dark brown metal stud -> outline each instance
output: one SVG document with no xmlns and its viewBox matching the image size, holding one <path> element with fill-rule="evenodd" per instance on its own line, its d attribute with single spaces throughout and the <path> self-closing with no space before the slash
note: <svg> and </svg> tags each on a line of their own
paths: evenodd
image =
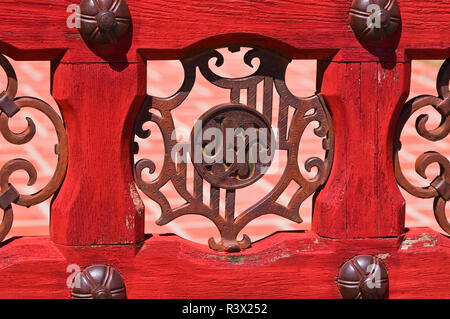
<svg viewBox="0 0 450 319">
<path fill-rule="evenodd" d="M 131 15 L 127 4 L 125 0 L 82 0 L 80 4 L 80 27 L 79 31 L 85 40 L 98 44 L 111 44 L 116 42 L 122 38 L 127 32 L 131 23 Z"/>
<path fill-rule="evenodd" d="M 367 255 L 360 255 L 353 258 L 342 265 L 339 271 L 337 283 L 341 294 L 344 299 L 384 299 L 388 297 L 389 287 L 388 272 L 384 263 L 378 257 Z"/>
<path fill-rule="evenodd" d="M 126 287 L 123 278 L 119 272 L 110 266 L 102 265 L 94 265 L 89 267 L 88 267 L 78 274 L 75 279 L 74 286 L 71 291 L 71 299 L 126 299 Z"/>
<path fill-rule="evenodd" d="M 390 38 L 395 34 L 399 27 L 401 21 L 400 14 L 400 9 L 397 0 L 353 0 L 352 6 L 350 10 L 349 17 L 350 24 L 355 34 L 362 42 L 373 43 L 381 42 Z"/>
</svg>

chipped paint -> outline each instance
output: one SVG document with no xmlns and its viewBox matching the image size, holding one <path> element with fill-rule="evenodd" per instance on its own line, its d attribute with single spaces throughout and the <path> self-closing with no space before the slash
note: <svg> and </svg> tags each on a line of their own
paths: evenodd
<svg viewBox="0 0 450 319">
<path fill-rule="evenodd" d="M 239 264 L 244 264 L 245 260 L 246 260 L 246 256 L 244 255 L 238 255 L 236 256 L 227 256 L 227 259 L 228 263 L 232 264 L 236 264 L 241 265 Z"/>
<path fill-rule="evenodd" d="M 269 262 L 274 262 L 278 260 L 291 257 L 292 255 L 288 253 L 283 253 L 280 255 L 274 256 L 274 257 L 269 259 Z"/>
<path fill-rule="evenodd" d="M 287 248 L 280 250 L 279 249 L 276 253 L 272 251 L 267 251 L 260 254 L 254 255 L 222 255 L 208 254 L 205 256 L 207 259 L 224 261 L 230 264 L 237 265 L 241 265 L 245 263 L 251 262 L 255 265 L 260 265 L 275 262 L 282 259 L 288 258 L 293 256 L 290 249 Z"/>
<path fill-rule="evenodd" d="M 135 218 L 134 214 L 129 214 L 131 215 L 126 216 L 126 221 L 125 219 L 126 227 L 127 229 L 131 231 L 134 229 L 135 223 Z"/>
<path fill-rule="evenodd" d="M 240 255 L 217 255 L 209 254 L 205 257 L 209 259 L 225 261 L 231 264 L 241 265 L 244 264 L 245 261 L 248 261 L 254 259 L 252 256 Z"/>
<path fill-rule="evenodd" d="M 376 255 L 377 257 L 381 259 L 385 259 L 391 256 L 390 255 L 389 253 L 388 253 L 384 253 L 386 254 L 380 254 Z"/>
<path fill-rule="evenodd" d="M 141 216 L 145 209 L 145 207 L 135 187 L 133 183 L 129 183 L 130 195 L 131 199 L 132 198 L 134 206 L 139 216 Z"/>
<path fill-rule="evenodd" d="M 401 246 L 401 250 L 406 250 L 416 244 L 423 242 L 423 247 L 433 247 L 436 245 L 437 239 L 435 235 L 431 235 L 424 233 L 419 236 L 419 237 L 414 239 L 410 238 L 405 238 Z"/>
</svg>

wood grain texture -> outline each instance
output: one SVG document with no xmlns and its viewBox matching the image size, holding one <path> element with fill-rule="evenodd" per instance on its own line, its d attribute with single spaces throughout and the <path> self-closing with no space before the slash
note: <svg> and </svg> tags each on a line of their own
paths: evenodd
<svg viewBox="0 0 450 319">
<path fill-rule="evenodd" d="M 22 2 L 3 0 L 0 4 L 0 52 L 18 60 L 52 60 L 52 94 L 59 105 L 65 122 L 69 141 L 69 164 L 65 180 L 51 207 L 51 238 L 17 238 L 4 243 L 0 249 L 0 298 L 67 298 L 70 292 L 66 286 L 68 264 L 77 264 L 83 267 L 98 263 L 112 265 L 124 275 L 129 298 L 340 298 L 335 281 L 339 265 L 357 254 L 374 254 L 382 257 L 389 269 L 391 298 L 450 298 L 450 239 L 427 229 L 404 230 L 404 203 L 393 174 L 392 155 L 392 137 L 397 117 L 409 91 L 410 59 L 434 59 L 450 57 L 450 1 L 399 0 L 403 20 L 402 31 L 397 47 L 382 51 L 364 46 L 356 39 L 347 22 L 351 0 L 258 0 L 185 0 L 127 0 L 134 24 L 129 34 L 115 47 L 92 47 L 84 42 L 76 29 L 69 29 L 66 24 L 70 0 L 31 0 Z M 224 255 L 173 236 L 144 237 L 144 209 L 133 183 L 130 155 L 133 122 L 146 93 L 145 59 L 179 59 L 214 46 L 225 46 L 230 44 L 252 45 L 273 49 L 292 58 L 319 59 L 319 89 L 330 107 L 334 123 L 336 156 L 330 178 L 316 199 L 313 220 L 313 232 L 279 233 L 256 243 L 243 253 Z"/>
<path fill-rule="evenodd" d="M 142 241 L 144 237 L 144 207 L 135 188 L 132 172 L 130 154 L 133 126 L 139 108 L 146 94 L 146 71 L 145 62 L 134 64 L 75 64 L 53 63 L 52 68 L 52 94 L 59 105 L 65 122 L 69 143 L 69 162 L 65 180 L 57 196 L 52 204 L 50 236 L 56 243 L 68 245 L 127 244 Z"/>
<path fill-rule="evenodd" d="M 321 236 L 336 238 L 354 238 L 398 236 L 402 234 L 404 225 L 404 201 L 400 193 L 394 176 L 392 151 L 393 147 L 393 136 L 398 116 L 408 96 L 411 70 L 409 63 L 398 63 L 390 69 L 378 62 L 349 63 L 321 62 L 319 69 L 319 87 L 331 111 L 335 133 L 335 153 L 332 171 L 327 183 L 316 199 L 315 210 L 313 216 L 313 229 Z"/>
<path fill-rule="evenodd" d="M 341 298 L 335 282 L 340 265 L 357 254 L 373 254 L 383 259 L 389 271 L 390 287 L 390 298 L 450 298 L 450 267 L 447 261 L 450 256 L 450 239 L 428 229 L 410 229 L 401 239 L 329 240 L 310 232 L 278 233 L 257 243 L 243 253 L 225 255 L 213 252 L 204 246 L 188 242 L 174 235 L 161 235 L 151 237 L 139 245 L 84 247 L 72 247 L 55 245 L 47 238 L 15 238 L 0 249 L 0 298 L 69 298 L 69 290 L 66 285 L 67 277 L 71 274 L 66 272 L 68 264 L 77 264 L 83 267 L 97 263 L 108 264 L 120 271 L 124 278 L 129 298 L 323 298 Z"/>
<path fill-rule="evenodd" d="M 68 49 L 63 62 L 97 62 L 101 61 L 134 62 L 139 61 L 139 53 L 150 59 L 180 58 L 195 51 L 217 45 L 225 45 L 233 43 L 258 45 L 275 49 L 291 57 L 298 58 L 330 58 L 342 48 L 352 48 L 360 52 L 359 59 L 366 59 L 375 56 L 366 50 L 361 50 L 362 46 L 355 37 L 348 23 L 348 13 L 352 0 L 297 1 L 289 0 L 238 0 L 234 1 L 222 0 L 189 0 L 180 2 L 176 0 L 128 0 L 133 22 L 132 34 L 119 45 L 126 50 L 120 52 L 101 49 L 93 53 L 80 36 L 77 29 L 67 27 L 66 21 L 70 14 L 65 9 L 74 2 L 69 0 L 48 1 L 42 0 L 32 0 L 19 4 L 14 0 L 3 0 L 0 7 L 0 51 L 9 55 L 15 59 L 54 59 Z M 447 32 L 450 26 L 450 2 L 443 0 L 439 1 L 419 0 L 399 0 L 403 22 L 401 38 L 398 45 L 398 53 L 401 57 L 406 52 L 410 58 L 442 58 L 450 56 L 450 43 Z"/>
</svg>

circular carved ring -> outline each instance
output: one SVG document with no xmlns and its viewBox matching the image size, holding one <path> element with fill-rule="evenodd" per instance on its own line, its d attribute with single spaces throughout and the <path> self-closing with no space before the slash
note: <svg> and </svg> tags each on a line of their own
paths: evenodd
<svg viewBox="0 0 450 319">
<path fill-rule="evenodd" d="M 75 278 L 74 287 L 71 291 L 71 299 L 126 299 L 126 290 L 123 278 L 119 272 L 110 266 L 102 265 L 94 265 L 89 267 L 88 267 L 78 274 Z"/>
<path fill-rule="evenodd" d="M 111 44 L 116 42 L 122 38 L 127 32 L 131 23 L 131 15 L 127 4 L 125 0 L 82 0 L 80 4 L 80 32 L 85 40 L 98 44 Z"/>
<path fill-rule="evenodd" d="M 337 281 L 340 293 L 344 299 L 384 299 L 388 297 L 389 285 L 387 268 L 383 262 L 378 257 L 367 255 L 359 255 L 344 263 L 340 268 Z"/>
<path fill-rule="evenodd" d="M 350 24 L 354 32 L 359 39 L 366 42 L 381 42 L 393 36 L 398 29 L 401 21 L 400 14 L 400 9 L 397 0 L 353 0 L 352 6 L 350 10 L 349 17 Z"/>
<path fill-rule="evenodd" d="M 236 189 L 245 187 L 255 182 L 262 177 L 269 167 L 273 158 L 272 143 L 272 132 L 270 124 L 265 117 L 253 108 L 240 104 L 225 104 L 214 107 L 202 115 L 196 123 L 191 134 L 191 160 L 200 176 L 214 186 L 229 189 Z"/>
</svg>

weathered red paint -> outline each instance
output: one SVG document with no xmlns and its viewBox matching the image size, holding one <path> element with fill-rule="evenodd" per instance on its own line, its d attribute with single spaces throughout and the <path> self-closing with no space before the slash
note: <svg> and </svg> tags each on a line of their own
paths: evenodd
<svg viewBox="0 0 450 319">
<path fill-rule="evenodd" d="M 402 33 L 396 48 L 380 50 L 364 47 L 355 37 L 348 23 L 349 0 L 300 1 L 200 0 L 128 0 L 133 23 L 132 34 L 113 50 L 87 46 L 76 30 L 66 27 L 68 0 L 49 1 L 32 0 L 19 4 L 12 0 L 4 0 L 0 5 L 0 52 L 19 60 L 52 60 L 52 93 L 61 108 L 66 125 L 69 143 L 69 164 L 66 178 L 52 206 L 51 238 L 20 238 L 5 243 L 0 249 L 0 297 L 68 298 L 66 266 L 72 262 L 85 266 L 97 263 L 112 264 L 124 275 L 128 297 L 209 297 L 250 297 L 259 298 L 340 297 L 335 281 L 339 265 L 356 254 L 382 254 L 390 273 L 390 297 L 450 297 L 449 258 L 450 240 L 427 229 L 404 230 L 404 203 L 393 174 L 392 143 L 396 119 L 409 91 L 410 59 L 434 59 L 450 57 L 449 23 L 450 19 L 450 1 L 399 0 L 402 17 Z M 222 255 L 175 237 L 154 236 L 144 241 L 143 212 L 134 190 L 130 158 L 131 129 L 135 116 L 145 94 L 145 59 L 171 59 L 185 57 L 201 49 L 238 43 L 266 47 L 294 58 L 319 59 L 319 86 L 331 110 L 336 134 L 335 161 L 329 181 L 316 199 L 312 232 L 281 234 L 267 238 L 241 254 Z M 235 285 L 245 279 L 246 285 Z"/>
<path fill-rule="evenodd" d="M 219 254 L 202 245 L 191 243 L 174 235 L 154 235 L 139 245 L 79 246 L 63 246 L 55 244 L 48 238 L 16 238 L 0 249 L 0 298 L 69 298 L 70 292 L 66 285 L 67 279 L 73 272 L 69 265 L 76 264 L 82 267 L 106 263 L 120 272 L 124 277 L 128 298 L 341 298 L 336 282 L 340 265 L 355 255 L 364 254 L 377 255 L 387 265 L 390 282 L 389 298 L 448 298 L 449 277 L 446 269 L 450 255 L 450 239 L 424 227 L 411 230 L 398 239 L 394 238 L 340 240 L 323 238 L 312 232 L 278 233 L 259 242 L 243 252 L 230 254 Z"/>
</svg>

